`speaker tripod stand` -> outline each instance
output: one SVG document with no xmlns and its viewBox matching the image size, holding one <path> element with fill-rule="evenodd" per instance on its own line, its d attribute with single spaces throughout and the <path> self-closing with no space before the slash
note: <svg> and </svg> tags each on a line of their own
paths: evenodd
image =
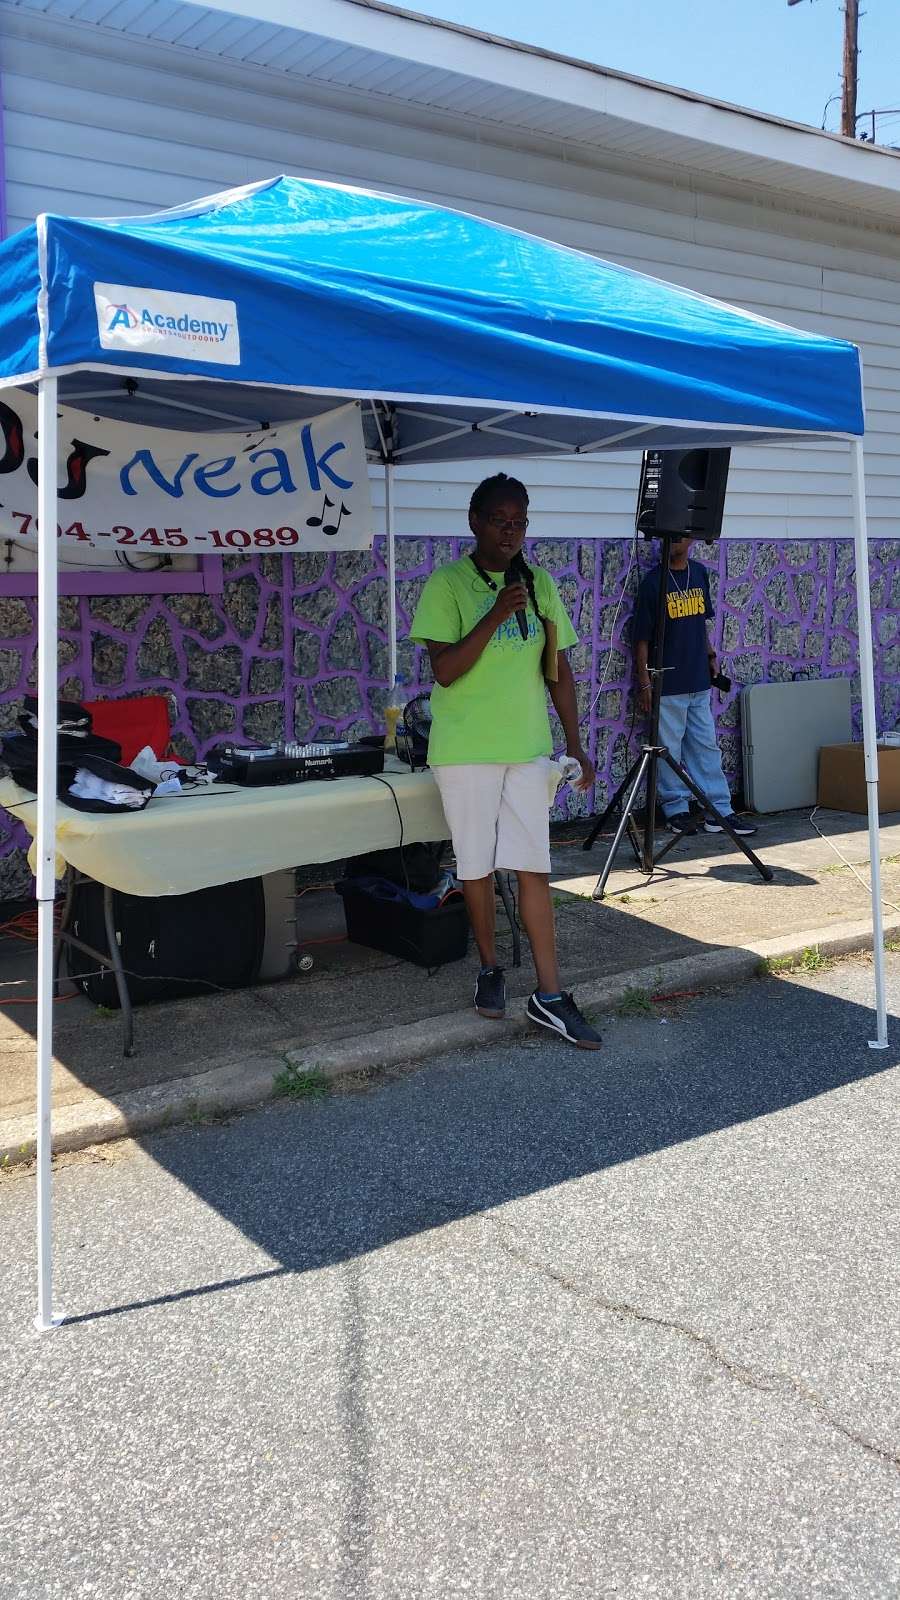
<svg viewBox="0 0 900 1600">
<path fill-rule="evenodd" d="M 654 640 L 655 667 L 651 671 L 652 694 L 649 737 L 603 813 L 596 821 L 583 845 L 584 850 L 591 849 L 610 816 L 621 806 L 620 820 L 605 863 L 592 893 L 594 901 L 602 899 L 618 848 L 626 831 L 641 871 L 649 876 L 678 841 L 679 835 L 674 834 L 658 852 L 655 837 L 655 818 L 659 762 L 663 760 L 748 859 L 764 881 L 772 881 L 773 871 L 761 861 L 712 804 L 708 797 L 660 741 L 659 728 L 667 609 L 671 535 L 661 536 L 660 581 Z M 646 777 L 647 787 L 643 835 L 639 834 L 634 815 L 641 786 Z"/>
</svg>

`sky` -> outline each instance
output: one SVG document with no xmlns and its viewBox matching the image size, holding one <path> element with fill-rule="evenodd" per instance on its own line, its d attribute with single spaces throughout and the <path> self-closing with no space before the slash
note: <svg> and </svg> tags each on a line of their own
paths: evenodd
<svg viewBox="0 0 900 1600">
<path fill-rule="evenodd" d="M 839 127 L 840 101 L 824 107 L 831 96 L 840 94 L 843 12 L 841 0 L 804 0 L 790 8 L 785 0 L 555 0 L 450 0 L 400 0 L 411 9 L 585 59 L 589 61 L 816 126 Z M 865 0 L 861 8 L 858 111 L 900 107 L 900 0 Z M 878 142 L 900 145 L 900 108 L 893 118 L 878 119 Z"/>
</svg>

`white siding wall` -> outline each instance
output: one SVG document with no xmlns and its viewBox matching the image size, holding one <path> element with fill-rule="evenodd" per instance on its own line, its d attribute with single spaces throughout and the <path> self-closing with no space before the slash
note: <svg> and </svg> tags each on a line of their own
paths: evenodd
<svg viewBox="0 0 900 1600">
<path fill-rule="evenodd" d="M 861 217 L 836 218 L 773 205 L 756 192 L 696 187 L 689 173 L 588 164 L 584 152 L 554 150 L 531 139 L 514 146 L 479 137 L 440 113 L 424 129 L 384 99 L 326 93 L 287 75 L 202 61 L 190 53 L 136 44 L 75 27 L 64 29 L 0 6 L 9 228 L 21 227 L 43 209 L 86 215 L 126 214 L 156 209 L 282 171 L 366 183 L 454 204 L 587 250 L 785 322 L 851 339 L 863 348 L 868 409 L 867 460 L 872 536 L 896 536 L 900 527 L 900 235 Z M 728 492 L 726 531 L 731 537 L 798 538 L 850 535 L 850 508 L 846 450 L 821 446 L 757 448 L 736 453 Z M 635 455 L 584 462 L 530 461 L 523 471 L 533 491 L 534 532 L 585 537 L 630 535 L 638 469 Z M 458 532 L 474 469 L 464 467 L 402 471 L 397 492 L 401 533 Z"/>
</svg>

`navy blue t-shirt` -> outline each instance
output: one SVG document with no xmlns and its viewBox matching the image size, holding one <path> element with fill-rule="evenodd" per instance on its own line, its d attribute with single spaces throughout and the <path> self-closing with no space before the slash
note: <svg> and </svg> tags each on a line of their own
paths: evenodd
<svg viewBox="0 0 900 1600">
<path fill-rule="evenodd" d="M 665 633 L 662 691 L 663 696 L 698 692 L 710 688 L 710 677 L 706 623 L 714 617 L 707 570 L 701 563 L 690 560 L 686 571 L 670 571 L 668 578 L 668 613 Z M 653 645 L 661 570 L 658 564 L 643 579 L 640 585 L 632 622 L 632 644 L 646 640 L 650 645 L 650 665 L 656 665 Z"/>
</svg>

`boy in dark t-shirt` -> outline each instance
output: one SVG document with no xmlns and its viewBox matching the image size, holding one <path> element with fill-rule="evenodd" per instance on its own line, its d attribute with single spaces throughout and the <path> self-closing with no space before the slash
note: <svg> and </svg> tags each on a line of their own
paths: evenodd
<svg viewBox="0 0 900 1600">
<path fill-rule="evenodd" d="M 632 622 L 632 632 L 640 709 L 648 715 L 651 701 L 650 667 L 662 666 L 659 738 L 738 835 L 751 835 L 756 829 L 744 819 L 734 815 L 716 738 L 710 702 L 711 680 L 716 671 L 716 656 L 707 634 L 707 624 L 714 618 L 707 568 L 690 558 L 691 538 L 671 541 L 663 662 L 655 660 L 654 639 L 661 572 L 659 563 L 641 581 Z M 691 835 L 698 831 L 689 810 L 690 792 L 665 762 L 658 765 L 658 792 L 669 830 Z M 712 816 L 703 820 L 704 830 L 714 834 L 723 830 Z"/>
</svg>

